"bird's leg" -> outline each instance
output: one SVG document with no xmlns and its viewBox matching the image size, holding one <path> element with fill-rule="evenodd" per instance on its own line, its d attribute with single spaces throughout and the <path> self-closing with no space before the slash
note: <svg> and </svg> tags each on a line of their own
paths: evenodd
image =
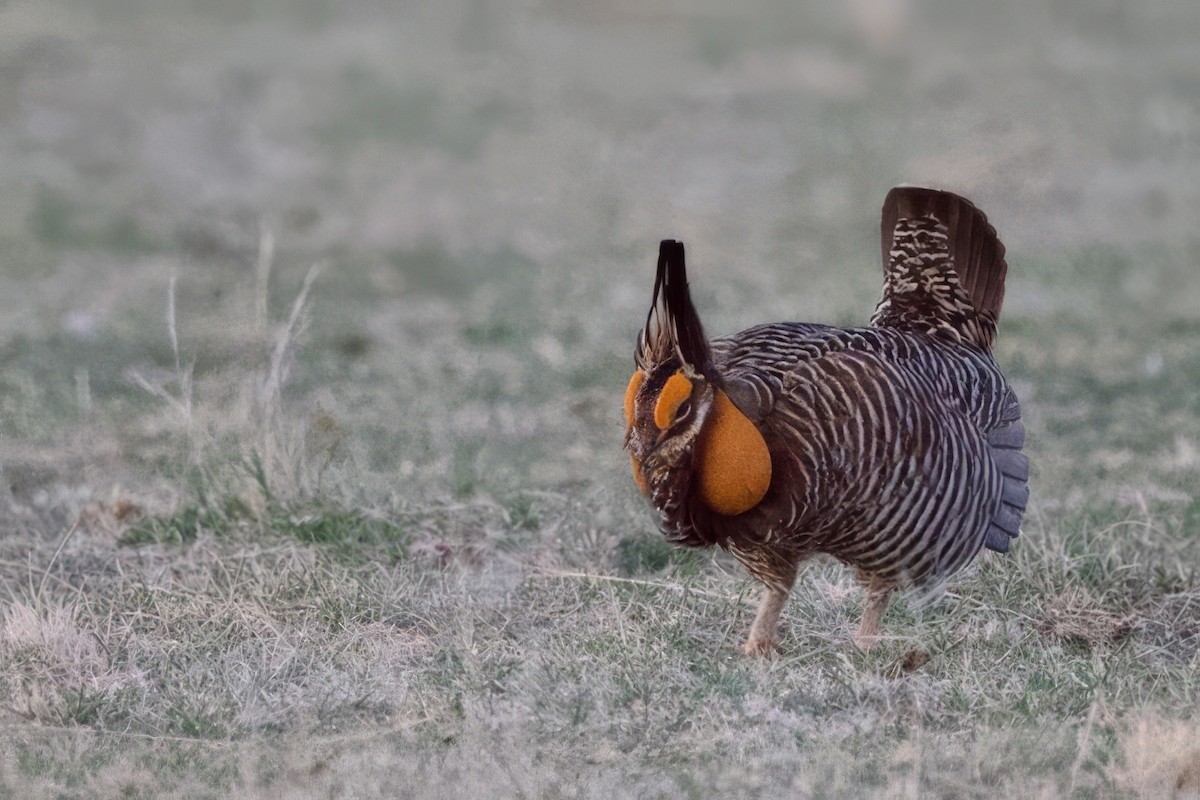
<svg viewBox="0 0 1200 800">
<path fill-rule="evenodd" d="M 743 651 L 748 657 L 766 657 L 772 655 L 775 642 L 775 637 L 781 612 L 791 591 L 767 584 Z"/>
<path fill-rule="evenodd" d="M 864 653 L 868 652 L 877 639 L 879 619 L 888 605 L 894 586 L 876 578 L 870 578 L 867 587 L 867 598 L 863 618 L 858 632 L 854 638 L 855 645 Z"/>
</svg>

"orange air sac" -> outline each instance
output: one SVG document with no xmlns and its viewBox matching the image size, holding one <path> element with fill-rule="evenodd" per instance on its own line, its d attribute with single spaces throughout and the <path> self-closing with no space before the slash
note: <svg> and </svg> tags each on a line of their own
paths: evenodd
<svg viewBox="0 0 1200 800">
<path fill-rule="evenodd" d="M 715 394 L 712 416 L 701 435 L 699 446 L 699 485 L 701 498 L 713 511 L 726 516 L 738 515 L 756 506 L 766 494 L 771 481 L 772 467 L 770 454 L 765 441 L 755 425 L 736 407 L 724 392 L 718 389 Z"/>
<path fill-rule="evenodd" d="M 624 411 L 627 429 L 632 426 L 634 420 L 636 395 L 645 377 L 645 373 L 641 370 L 635 370 L 628 385 L 624 400 Z"/>
<path fill-rule="evenodd" d="M 644 380 L 646 374 L 641 370 L 635 370 L 628 385 L 624 400 L 624 410 L 627 432 L 634 422 L 636 395 Z M 640 467 L 635 457 L 631 455 L 631 467 L 636 484 L 644 495 L 648 495 L 648 488 Z"/>
</svg>

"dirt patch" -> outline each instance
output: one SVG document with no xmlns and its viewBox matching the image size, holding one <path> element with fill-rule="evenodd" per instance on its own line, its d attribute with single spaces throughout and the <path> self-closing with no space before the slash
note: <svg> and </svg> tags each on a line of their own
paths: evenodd
<svg viewBox="0 0 1200 800">
<path fill-rule="evenodd" d="M 1200 650 L 1200 590 L 1165 595 L 1145 616 L 1141 624 L 1143 638 L 1154 648 L 1150 652 L 1152 657 L 1174 664 L 1183 665 L 1192 662 Z"/>
<path fill-rule="evenodd" d="M 1093 646 L 1114 643 L 1126 637 L 1133 628 L 1133 617 L 1106 608 L 1085 589 L 1071 588 L 1065 592 L 1049 597 L 1045 605 L 1045 615 L 1039 626 L 1044 635 L 1059 642 L 1077 641 Z"/>
</svg>

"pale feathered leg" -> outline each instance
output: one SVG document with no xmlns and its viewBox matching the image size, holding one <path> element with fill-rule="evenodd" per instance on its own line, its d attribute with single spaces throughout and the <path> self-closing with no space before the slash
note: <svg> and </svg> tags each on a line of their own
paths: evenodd
<svg viewBox="0 0 1200 800">
<path fill-rule="evenodd" d="M 893 585 L 871 578 L 867 587 L 867 595 L 863 618 L 858 632 L 854 638 L 855 645 L 864 653 L 868 652 L 878 637 L 878 629 L 880 617 L 887 607 L 894 589 Z"/>
<path fill-rule="evenodd" d="M 778 624 L 782 609 L 791 592 L 767 586 L 765 590 L 743 651 L 748 657 L 767 657 L 773 655 Z"/>
</svg>

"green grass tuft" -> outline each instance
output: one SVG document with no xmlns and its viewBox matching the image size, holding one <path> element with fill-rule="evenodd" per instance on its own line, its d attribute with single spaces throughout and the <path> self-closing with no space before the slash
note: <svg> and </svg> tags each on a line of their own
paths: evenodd
<svg viewBox="0 0 1200 800">
<path fill-rule="evenodd" d="M 267 524 L 271 530 L 294 537 L 300 542 L 325 546 L 341 557 L 356 558 L 385 556 L 385 564 L 401 559 L 406 555 L 410 537 L 403 526 L 356 509 L 347 510 L 331 509 L 317 505 L 310 508 L 293 510 L 285 515 L 276 510 L 271 515 Z"/>
</svg>

